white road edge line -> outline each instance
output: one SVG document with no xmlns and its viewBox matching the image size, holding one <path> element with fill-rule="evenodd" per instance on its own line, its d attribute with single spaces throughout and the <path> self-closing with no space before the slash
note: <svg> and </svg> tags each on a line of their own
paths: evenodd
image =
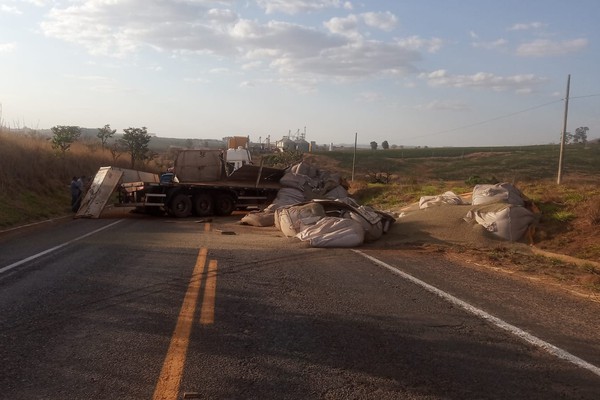
<svg viewBox="0 0 600 400">
<path fill-rule="evenodd" d="M 76 238 L 59 245 L 46 250 L 31 256 L 9 265 L 4 267 L 0 268 L 0 274 L 10 270 L 16 267 L 59 249 L 72 243 L 92 235 L 113 226 L 122 221 L 123 220 L 117 220 L 117 221 Z"/>
<path fill-rule="evenodd" d="M 384 262 L 366 254 L 359 250 L 352 250 L 352 251 L 370 260 L 376 264 L 383 267 L 409 281 L 461 308 L 524 340 L 525 341 L 561 359 L 565 360 L 582 368 L 586 369 L 599 376 L 600 376 L 600 367 L 594 365 L 582 359 L 539 338 L 530 334 L 525 331 L 463 301 L 439 289 L 404 272 Z"/>
</svg>

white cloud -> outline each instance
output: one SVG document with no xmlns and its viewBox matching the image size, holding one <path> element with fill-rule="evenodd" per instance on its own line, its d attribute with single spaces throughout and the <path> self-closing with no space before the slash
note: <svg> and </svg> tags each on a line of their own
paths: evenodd
<svg viewBox="0 0 600 400">
<path fill-rule="evenodd" d="M 325 27 L 327 27 L 329 31 L 336 34 L 340 34 L 349 37 L 353 37 L 357 38 L 361 36 L 358 30 L 359 21 L 357 16 L 352 14 L 345 17 L 336 17 L 332 18 L 324 23 Z"/>
<path fill-rule="evenodd" d="M 473 42 L 472 45 L 475 48 L 482 48 L 488 50 L 492 50 L 505 47 L 508 43 L 508 41 L 502 38 L 501 38 L 494 41 L 487 42 L 481 41 Z"/>
<path fill-rule="evenodd" d="M 519 23 L 515 24 L 509 28 L 507 29 L 510 31 L 514 31 L 533 30 L 538 30 L 543 28 L 546 27 L 546 24 L 539 22 L 531 22 L 529 23 Z"/>
<path fill-rule="evenodd" d="M 271 14 L 279 12 L 292 15 L 303 12 L 311 12 L 331 8 L 342 8 L 351 9 L 352 7 L 350 2 L 343 2 L 339 0 L 257 0 L 257 4 L 264 9 L 267 14 Z"/>
<path fill-rule="evenodd" d="M 367 26 L 378 28 L 384 31 L 392 31 L 396 27 L 398 20 L 396 16 L 387 10 L 386 12 L 370 12 L 361 14 L 364 21 Z"/>
<path fill-rule="evenodd" d="M 227 30 L 230 24 L 238 20 L 237 15 L 229 10 L 208 8 L 200 3 L 192 2 L 164 2 L 157 0 L 132 0 L 125 2 L 91 0 L 81 3 L 77 3 L 67 8 L 52 8 L 46 20 L 41 23 L 42 30 L 46 35 L 83 46 L 92 54 L 100 55 L 123 56 L 147 46 L 160 50 L 188 52 L 219 53 L 223 54 L 235 52 L 235 48 Z"/>
<path fill-rule="evenodd" d="M 390 12 L 369 12 L 358 15 L 350 14 L 345 17 L 333 17 L 328 21 L 324 22 L 324 26 L 331 32 L 335 34 L 340 34 L 352 38 L 359 38 L 363 36 L 359 31 L 363 23 L 366 27 L 376 28 L 388 32 L 392 31 L 397 24 L 397 17 Z"/>
<path fill-rule="evenodd" d="M 426 39 L 422 38 L 418 36 L 411 36 L 411 37 L 396 39 L 397 44 L 403 48 L 416 51 L 423 49 L 431 53 L 435 53 L 441 48 L 443 44 L 443 40 L 438 38 Z"/>
<path fill-rule="evenodd" d="M 471 75 L 451 75 L 445 70 L 438 70 L 430 73 L 423 73 L 418 76 L 426 81 L 430 86 L 439 87 L 469 88 L 488 89 L 498 91 L 512 90 L 521 93 L 532 91 L 541 84 L 548 80 L 542 77 L 538 77 L 532 74 L 527 74 L 507 76 L 499 76 L 492 73 L 481 72 Z"/>
<path fill-rule="evenodd" d="M 184 78 L 184 81 L 187 82 L 199 84 L 209 83 L 211 81 L 207 80 L 209 79 L 198 77 L 194 78 Z"/>
<path fill-rule="evenodd" d="M 0 13 L 4 13 L 8 14 L 19 15 L 23 14 L 17 7 L 5 4 L 1 4 L 3 5 L 0 5 Z"/>
<path fill-rule="evenodd" d="M 415 106 L 415 109 L 425 111 L 465 111 L 470 109 L 470 107 L 464 103 L 460 102 L 452 101 L 435 100 L 426 104 L 422 104 Z"/>
<path fill-rule="evenodd" d="M 9 42 L 11 43 L 0 43 L 0 54 L 3 53 L 8 53 L 12 52 L 17 48 L 17 44 L 13 42 Z"/>
<path fill-rule="evenodd" d="M 557 42 L 544 39 L 540 39 L 520 45 L 517 50 L 517 54 L 520 56 L 539 57 L 552 56 L 559 56 L 579 51 L 588 46 L 588 40 L 584 38 L 578 38 L 580 39 L 566 40 Z"/>
<path fill-rule="evenodd" d="M 365 92 L 359 93 L 359 95 L 357 101 L 372 103 L 384 100 L 385 96 L 379 93 L 371 91 L 367 91 L 369 92 Z"/>
<path fill-rule="evenodd" d="M 405 74 L 416 71 L 415 63 L 421 60 L 420 50 L 433 52 L 441 47 L 442 41 L 436 38 L 424 39 L 415 36 L 391 41 L 367 40 L 358 32 L 359 25 L 374 26 L 386 30 L 392 29 L 398 21 L 392 13 L 367 13 L 331 19 L 325 24 L 327 30 L 292 23 L 273 20 L 266 22 L 241 18 L 239 14 L 227 8 L 218 8 L 218 3 L 227 7 L 227 2 L 186 1 L 168 2 L 157 0 L 131 0 L 124 2 L 100 0 L 90 0 L 85 2 L 72 3 L 69 7 L 52 9 L 41 26 L 45 35 L 83 46 L 90 54 L 122 57 L 148 49 L 172 54 L 201 57 L 211 55 L 240 65 L 242 70 L 264 66 L 281 75 L 271 82 L 299 88 L 314 85 L 314 81 L 338 82 L 388 74 Z M 275 1 L 261 1 L 263 7 L 293 6 L 298 8 L 314 6 L 342 7 L 341 1 L 318 2 L 306 1 L 279 2 Z"/>
<path fill-rule="evenodd" d="M 315 75 L 336 77 L 341 80 L 377 75 L 386 73 L 395 74 L 404 74 L 415 71 L 413 63 L 421 59 L 419 53 L 407 49 L 397 44 L 372 41 L 361 41 L 343 46 L 325 49 L 314 55 L 300 59 L 295 59 L 284 56 L 277 59 L 273 64 L 280 72 L 288 74 L 295 73 L 307 73 Z"/>
</svg>

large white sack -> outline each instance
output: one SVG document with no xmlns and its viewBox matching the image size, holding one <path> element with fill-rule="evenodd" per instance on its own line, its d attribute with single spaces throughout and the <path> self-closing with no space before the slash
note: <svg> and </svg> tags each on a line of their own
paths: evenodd
<svg viewBox="0 0 600 400">
<path fill-rule="evenodd" d="M 333 199 L 338 199 L 347 198 L 348 196 L 348 192 L 343 186 L 339 185 L 338 186 L 331 190 L 326 193 L 325 193 L 324 197 L 326 198 Z"/>
<path fill-rule="evenodd" d="M 291 172 L 295 174 L 299 174 L 308 176 L 311 178 L 317 178 L 319 173 L 319 172 L 318 168 L 310 164 L 303 162 L 293 165 L 290 169 Z"/>
<path fill-rule="evenodd" d="M 522 238 L 529 227 L 536 219 L 536 215 L 524 207 L 516 205 L 497 203 L 483 206 L 470 210 L 464 219 L 469 222 L 475 221 L 486 228 L 490 232 L 499 237 L 512 242 L 517 241 Z"/>
<path fill-rule="evenodd" d="M 370 222 L 358 213 L 354 212 L 347 212 L 349 213 L 343 217 L 348 217 L 360 223 L 363 228 L 365 235 L 364 241 L 369 242 L 374 241 L 380 238 L 383 234 L 383 224 L 380 217 L 378 221 L 374 223 Z"/>
<path fill-rule="evenodd" d="M 323 192 L 326 193 L 341 185 L 342 180 L 341 179 L 341 175 L 337 173 L 331 173 L 327 171 L 322 171 L 319 177 L 320 178 L 319 182 Z"/>
<path fill-rule="evenodd" d="M 239 221 L 243 224 L 259 227 L 266 227 L 274 225 L 274 212 L 268 212 L 262 211 L 264 212 L 251 212 L 246 215 Z"/>
<path fill-rule="evenodd" d="M 285 187 L 298 189 L 302 191 L 309 191 L 313 188 L 318 186 L 318 181 L 313 179 L 306 175 L 291 173 L 293 172 L 287 172 L 279 181 L 280 184 Z"/>
<path fill-rule="evenodd" d="M 419 203 L 419 208 L 422 209 L 428 208 L 433 206 L 448 205 L 460 205 L 465 204 L 462 198 L 457 195 L 451 191 L 448 191 L 440 195 L 434 196 L 421 196 Z"/>
<path fill-rule="evenodd" d="M 314 224 L 325 216 L 325 210 L 321 204 L 312 202 L 307 204 L 280 208 L 275 211 L 275 225 L 288 237 L 292 237 L 302 230 L 305 226 Z"/>
<path fill-rule="evenodd" d="M 473 190 L 472 197 L 472 205 L 483 205 L 495 203 L 505 203 L 522 206 L 524 205 L 524 201 L 522 193 L 510 183 L 501 183 L 493 185 L 487 184 L 476 185 Z"/>
<path fill-rule="evenodd" d="M 303 241 L 309 241 L 311 247 L 353 247 L 360 246 L 364 241 L 364 229 L 360 223 L 352 219 L 333 217 L 325 217 L 313 225 L 306 228 L 295 236 Z"/>
<path fill-rule="evenodd" d="M 278 192 L 276 198 L 273 202 L 267 209 L 270 211 L 274 211 L 278 208 L 291 205 L 302 203 L 305 201 L 305 194 L 301 190 L 292 188 L 281 188 Z"/>
</svg>

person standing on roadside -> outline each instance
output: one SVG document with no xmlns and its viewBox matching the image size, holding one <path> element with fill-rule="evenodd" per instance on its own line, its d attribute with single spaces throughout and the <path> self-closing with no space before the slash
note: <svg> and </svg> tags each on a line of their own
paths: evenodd
<svg viewBox="0 0 600 400">
<path fill-rule="evenodd" d="M 71 198 L 71 208 L 73 212 L 77 212 L 79 208 L 81 200 L 81 196 L 83 187 L 82 181 L 75 176 L 72 179 L 70 186 Z"/>
</svg>

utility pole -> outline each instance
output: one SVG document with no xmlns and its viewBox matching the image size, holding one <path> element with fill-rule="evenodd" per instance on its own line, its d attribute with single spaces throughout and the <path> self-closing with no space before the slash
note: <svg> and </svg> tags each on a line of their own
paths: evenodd
<svg viewBox="0 0 600 400">
<path fill-rule="evenodd" d="M 356 155 L 357 147 L 357 132 L 355 132 L 354 150 L 352 168 L 352 172 L 351 181 L 354 182 L 355 168 Z"/>
<path fill-rule="evenodd" d="M 566 92 L 564 114 L 563 127 L 561 136 L 561 140 L 558 171 L 557 181 L 557 185 L 561 184 L 563 164 L 564 153 L 564 149 L 566 138 L 567 121 L 568 111 L 569 96 L 570 84 L 570 73 L 568 76 Z"/>
</svg>

